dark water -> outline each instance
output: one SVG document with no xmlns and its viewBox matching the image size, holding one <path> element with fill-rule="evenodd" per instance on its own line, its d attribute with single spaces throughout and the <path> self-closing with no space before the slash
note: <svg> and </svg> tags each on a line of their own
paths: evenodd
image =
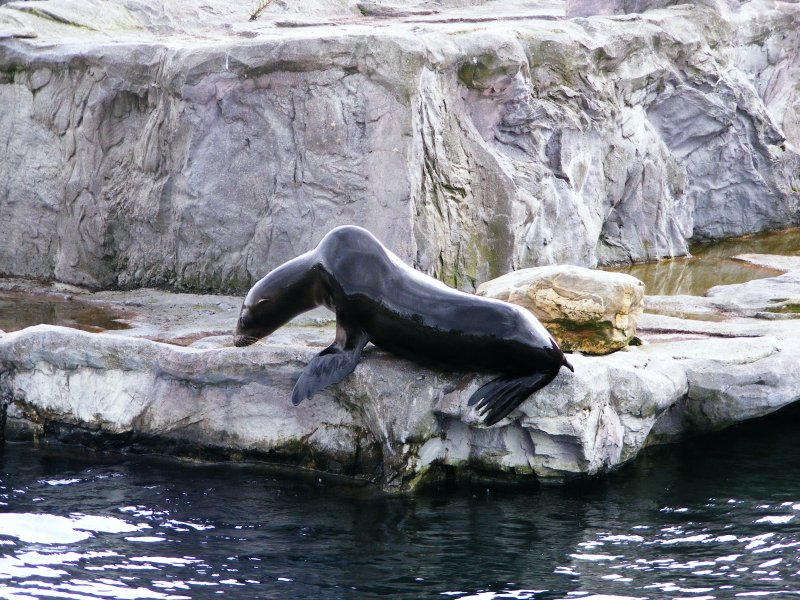
<svg viewBox="0 0 800 600">
<path fill-rule="evenodd" d="M 30 326 L 41 324 L 50 324 L 76 328 L 93 332 L 124 329 L 128 326 L 116 320 L 122 316 L 99 306 L 73 299 L 65 299 L 58 297 L 45 297 L 9 292 L 0 292 L 0 329 L 8 332 L 17 331 Z"/>
<path fill-rule="evenodd" d="M 800 255 L 800 227 L 781 231 L 728 239 L 710 244 L 696 245 L 691 248 L 692 257 L 618 267 L 609 270 L 631 274 L 644 282 L 648 295 L 672 295 L 679 294 L 702 295 L 714 286 L 741 283 L 755 279 L 776 276 L 778 272 L 731 259 L 736 255 L 754 253 L 789 255 Z"/>
<path fill-rule="evenodd" d="M 774 419 L 703 440 L 651 451 L 617 474 L 582 486 L 522 491 L 441 490 L 417 498 L 364 497 L 325 485 L 278 479 L 256 466 L 202 465 L 152 458 L 98 455 L 82 451 L 8 444 L 0 462 L 2 511 L 0 518 L 0 597 L 7 598 L 433 598 L 676 598 L 793 597 L 800 592 L 800 419 L 797 409 Z"/>
</svg>

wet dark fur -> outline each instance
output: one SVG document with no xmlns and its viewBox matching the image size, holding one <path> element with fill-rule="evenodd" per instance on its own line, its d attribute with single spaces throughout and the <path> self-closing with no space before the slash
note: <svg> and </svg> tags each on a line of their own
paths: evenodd
<svg viewBox="0 0 800 600">
<path fill-rule="evenodd" d="M 558 346 L 535 317 L 520 307 L 455 290 L 405 265 L 366 230 L 349 225 L 330 231 L 315 249 L 280 266 L 255 284 L 245 298 L 234 337 L 235 346 L 246 346 L 271 333 L 297 315 L 323 304 L 336 313 L 337 327 L 335 341 L 310 362 L 297 381 L 293 393 L 293 403 L 297 404 L 329 385 L 340 381 L 354 369 L 367 342 L 425 365 L 446 369 L 495 372 L 500 376 L 481 387 L 470 399 L 489 426 L 498 422 L 512 411 L 532 393 L 551 382 L 563 365 L 572 369 Z"/>
</svg>

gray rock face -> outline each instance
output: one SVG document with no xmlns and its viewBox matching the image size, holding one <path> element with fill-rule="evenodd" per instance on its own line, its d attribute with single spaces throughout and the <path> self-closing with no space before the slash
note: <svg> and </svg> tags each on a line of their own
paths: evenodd
<svg viewBox="0 0 800 600">
<path fill-rule="evenodd" d="M 701 343 L 694 341 L 649 346 L 646 350 L 656 355 L 669 355 L 685 366 L 688 383 L 688 393 L 672 406 L 655 425 L 651 434 L 652 441 L 670 440 L 698 432 L 714 431 L 744 420 L 763 416 L 800 399 L 800 377 L 796 368 L 798 357 L 797 349 L 768 336 L 745 341 L 741 339 L 706 340 Z"/>
<path fill-rule="evenodd" d="M 743 254 L 732 257 L 735 260 L 748 263 L 758 267 L 762 267 L 774 270 L 780 272 L 800 271 L 800 256 L 783 256 L 764 254 Z"/>
<path fill-rule="evenodd" d="M 11 256 L 0 256 L 0 262 L 10 273 L 54 277 L 68 282 L 94 286 L 155 284 L 217 289 L 246 287 L 252 279 L 316 243 L 331 226 L 359 220 L 371 229 L 389 234 L 388 222 L 404 223 L 386 238 L 408 254 L 409 225 L 402 213 L 408 210 L 408 190 L 404 173 L 392 173 L 392 165 L 405 172 L 401 135 L 404 122 L 392 94 L 356 73 L 351 77 L 333 66 L 322 82 L 311 63 L 301 67 L 311 74 L 249 73 L 265 66 L 248 62 L 263 49 L 195 49 L 188 64 L 172 50 L 151 46 L 129 46 L 114 53 L 123 66 L 105 63 L 99 56 L 89 60 L 97 71 L 61 69 L 61 85 L 46 85 L 34 96 L 10 97 L 3 103 L 32 111 L 14 119 L 18 123 L 42 121 L 46 125 L 33 128 L 49 166 L 33 170 L 22 167 L 30 152 L 25 135 L 12 130 L 9 137 L 20 145 L 9 150 L 7 179 L 38 177 L 61 184 L 55 188 L 32 181 L 10 182 L 29 190 L 23 195 L 8 191 L 8 228 L 16 233 Z M 278 49 L 276 58 L 290 71 L 304 62 L 297 43 Z M 51 79 L 49 67 L 32 72 L 31 78 Z M 346 58 L 353 47 L 325 50 Z M 368 178 L 380 165 L 388 179 Z M 68 90 L 78 97 L 65 107 L 63 95 Z M 237 73 L 226 73 L 224 62 L 236 64 Z M 341 98 L 349 97 L 353 104 L 343 107 Z M 394 141 L 398 146 L 376 147 Z M 164 80 L 152 81 L 159 72 Z"/>
<path fill-rule="evenodd" d="M 301 23 L 295 7 L 274 3 L 253 23 L 247 7 L 219 1 L 161 3 L 117 0 L 87 11 L 85 3 L 47 1 L 13 2 L 0 7 L 0 155 L 0 274 L 46 278 L 96 287 L 144 286 L 241 291 L 268 270 L 313 246 L 331 227 L 349 222 L 367 227 L 403 258 L 463 290 L 513 269 L 564 262 L 586 266 L 685 254 L 690 236 L 710 238 L 799 223 L 798 98 L 798 6 L 784 3 L 731 10 L 718 6 L 675 7 L 634 16 L 557 20 L 565 9 L 514 3 L 438 8 L 430 14 L 385 17 L 362 15 L 353 6 L 333 0 L 303 3 Z"/>
<path fill-rule="evenodd" d="M 570 17 L 586 17 L 598 15 L 610 16 L 637 13 L 643 13 L 647 11 L 672 7 L 681 4 L 690 4 L 711 7 L 718 10 L 726 7 L 735 8 L 747 0 L 692 0 L 688 3 L 684 0 L 566 0 L 566 14 Z"/>
</svg>

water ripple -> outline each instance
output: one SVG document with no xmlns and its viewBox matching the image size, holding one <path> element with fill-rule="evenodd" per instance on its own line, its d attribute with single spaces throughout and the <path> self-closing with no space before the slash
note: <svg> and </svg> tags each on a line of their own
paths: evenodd
<svg viewBox="0 0 800 600">
<path fill-rule="evenodd" d="M 365 497 L 275 477 L 255 467 L 205 466 L 146 458 L 108 457 L 59 449 L 9 445 L 0 457 L 0 495 L 6 504 L 0 513 L 0 597 L 7 598 L 352 598 L 528 598 L 540 600 L 678 598 L 795 597 L 800 569 L 800 496 L 795 482 L 800 481 L 800 427 L 785 418 L 786 426 L 725 437 L 648 454 L 621 473 L 583 487 L 504 493 L 461 493 L 451 490 L 413 498 Z"/>
</svg>

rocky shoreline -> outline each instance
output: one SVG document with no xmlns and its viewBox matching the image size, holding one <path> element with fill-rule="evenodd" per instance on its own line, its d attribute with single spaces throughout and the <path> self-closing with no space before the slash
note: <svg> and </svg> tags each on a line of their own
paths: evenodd
<svg viewBox="0 0 800 600">
<path fill-rule="evenodd" d="M 440 480 L 530 483 L 559 483 L 579 477 L 608 473 L 636 456 L 644 447 L 714 430 L 767 414 L 800 399 L 800 319 L 794 318 L 800 302 L 800 270 L 797 257 L 747 256 L 748 260 L 791 271 L 776 277 L 714 288 L 705 297 L 648 296 L 637 334 L 643 344 L 604 356 L 570 355 L 576 373 L 564 372 L 498 425 L 486 429 L 465 402 L 488 375 L 433 372 L 370 347 L 355 372 L 344 381 L 295 408 L 289 400 L 294 380 L 308 361 L 333 338 L 332 314 L 322 310 L 305 314 L 260 345 L 242 349 L 229 347 L 239 298 L 177 294 L 154 290 L 93 293 L 59 285 L 44 289 L 28 282 L 4 281 L 2 287 L 38 293 L 69 294 L 84 301 L 135 313 L 124 318 L 132 328 L 96 334 L 45 324 L 0 336 L 0 394 L 7 408 L 6 434 L 13 439 L 57 439 L 138 452 L 160 452 L 197 458 L 252 459 L 299 470 L 347 477 L 351 482 L 369 482 L 388 492 L 413 491 Z"/>
</svg>

